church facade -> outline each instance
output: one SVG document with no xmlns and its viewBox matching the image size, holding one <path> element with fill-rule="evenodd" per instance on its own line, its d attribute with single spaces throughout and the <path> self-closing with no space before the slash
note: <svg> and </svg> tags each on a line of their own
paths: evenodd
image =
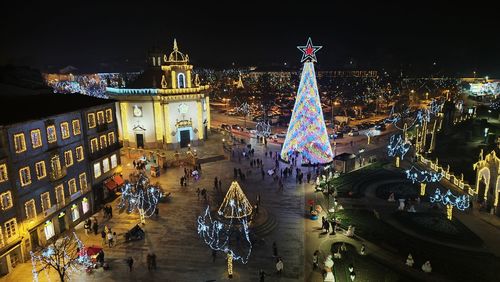
<svg viewBox="0 0 500 282">
<path fill-rule="evenodd" d="M 207 93 L 209 85 L 201 85 L 199 78 L 192 74 L 193 66 L 189 64 L 189 56 L 180 52 L 174 38 L 173 50 L 168 56 L 157 53 L 149 56 L 149 68 L 126 88 L 107 88 L 107 94 L 113 99 L 117 100 L 116 106 L 120 136 L 123 140 L 124 146 L 151 149 L 157 148 L 172 149 L 198 145 L 206 139 L 210 130 L 210 116 L 209 97 Z"/>
</svg>

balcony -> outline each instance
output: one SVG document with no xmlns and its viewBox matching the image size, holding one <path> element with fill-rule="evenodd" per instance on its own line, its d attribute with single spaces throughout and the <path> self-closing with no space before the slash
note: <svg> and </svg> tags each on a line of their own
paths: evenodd
<svg viewBox="0 0 500 282">
<path fill-rule="evenodd" d="M 51 171 L 49 175 L 50 177 L 50 181 L 53 182 L 57 181 L 63 178 L 67 175 L 67 171 L 66 167 L 63 167 L 61 170 L 57 171 Z"/>
<path fill-rule="evenodd" d="M 96 131 L 99 132 L 103 132 L 108 130 L 108 124 L 106 123 L 101 123 L 103 124 L 98 124 L 96 128 Z"/>
<path fill-rule="evenodd" d="M 112 144 L 107 147 L 103 149 L 97 150 L 97 151 L 90 154 L 89 159 L 92 161 L 100 158 L 104 156 L 112 153 L 122 148 L 123 146 L 124 145 L 120 142 L 119 142 Z"/>
</svg>

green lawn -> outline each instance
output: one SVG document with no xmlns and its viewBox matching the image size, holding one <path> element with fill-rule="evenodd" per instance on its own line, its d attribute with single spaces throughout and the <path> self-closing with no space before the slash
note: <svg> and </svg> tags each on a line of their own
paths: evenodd
<svg viewBox="0 0 500 282">
<path fill-rule="evenodd" d="M 497 273 L 500 268 L 500 259 L 488 254 L 462 251 L 426 242 L 409 236 L 401 232 L 380 220 L 377 220 L 371 211 L 363 210 L 342 210 L 337 213 L 337 217 L 341 219 L 342 223 L 341 225 L 345 227 L 351 224 L 356 226 L 355 233 L 369 241 L 396 254 L 404 262 L 409 252 L 411 252 L 415 261 L 415 267 L 419 268 L 426 260 L 430 260 L 434 271 L 455 281 L 498 281 Z"/>
</svg>

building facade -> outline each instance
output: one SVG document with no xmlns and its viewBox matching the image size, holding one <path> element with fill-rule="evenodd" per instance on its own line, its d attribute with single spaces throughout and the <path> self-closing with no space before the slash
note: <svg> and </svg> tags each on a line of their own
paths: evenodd
<svg viewBox="0 0 500 282">
<path fill-rule="evenodd" d="M 0 192 L 2 213 L 0 213 L 0 276 L 9 273 L 17 263 L 30 259 L 30 252 L 43 247 L 48 241 L 73 228 L 83 220 L 91 216 L 98 208 L 91 188 L 101 185 L 105 176 L 109 177 L 119 169 L 119 150 L 113 101 L 80 95 L 67 95 L 52 94 L 18 98 L 1 98 L 6 108 L 22 104 L 22 100 L 30 99 L 32 104 L 17 116 L 2 119 L 0 127 Z M 96 122 L 95 128 L 88 128 L 88 114 L 93 113 L 100 115 L 101 111 L 104 116 L 104 122 Z M 107 158 L 109 166 L 96 178 L 93 168 L 96 163 L 106 165 Z M 101 141 L 98 148 L 93 148 L 90 144 L 94 143 L 94 137 Z"/>
<path fill-rule="evenodd" d="M 114 99 L 118 100 L 116 107 L 118 120 L 119 133 L 125 146 L 141 148 L 162 148 L 169 149 L 197 145 L 207 138 L 210 130 L 210 115 L 209 98 L 206 91 L 210 86 L 201 84 L 197 75 L 193 78 L 192 74 L 193 66 L 189 64 L 189 56 L 179 51 L 175 39 L 173 50 L 169 55 L 158 56 L 157 52 L 149 57 L 150 67 L 136 81 L 131 83 L 128 88 L 107 88 L 107 94 Z"/>
</svg>

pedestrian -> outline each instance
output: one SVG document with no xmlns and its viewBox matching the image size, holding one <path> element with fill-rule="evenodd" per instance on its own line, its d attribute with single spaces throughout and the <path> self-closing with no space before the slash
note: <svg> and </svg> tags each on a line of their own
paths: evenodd
<svg viewBox="0 0 500 282">
<path fill-rule="evenodd" d="M 278 251 L 276 242 L 273 242 L 272 247 L 273 251 L 273 255 L 274 257 L 278 257 Z"/>
<path fill-rule="evenodd" d="M 105 231 L 103 229 L 101 232 L 102 244 L 103 246 L 106 245 L 107 241 L 106 243 L 106 237 L 107 235 Z"/>
<path fill-rule="evenodd" d="M 263 179 L 264 181 L 265 174 L 264 170 L 261 168 L 262 181 Z"/>
<path fill-rule="evenodd" d="M 263 271 L 265 270 L 260 269 L 259 272 L 259 281 L 261 282 L 265 282 L 265 277 L 267 274 Z"/>
<path fill-rule="evenodd" d="M 133 265 L 134 261 L 132 257 L 129 257 L 127 260 L 128 268 L 129 266 L 129 270 L 131 273 L 133 269 Z"/>
<path fill-rule="evenodd" d="M 214 182 L 214 189 L 217 189 L 218 185 L 218 179 L 219 178 L 215 177 Z"/>
<path fill-rule="evenodd" d="M 237 175 L 238 172 L 236 168 L 233 168 L 234 175 L 234 179 L 236 179 L 238 174 Z"/>
<path fill-rule="evenodd" d="M 155 208 L 155 216 L 158 217 L 159 215 L 159 208 L 157 205 Z"/>
<path fill-rule="evenodd" d="M 363 244 L 361 245 L 360 254 L 362 255 L 366 255 L 366 248 L 365 244 Z"/>
<path fill-rule="evenodd" d="M 147 265 L 148 271 L 151 271 L 152 267 L 152 257 L 150 253 L 148 253 L 147 256 Z"/>
<path fill-rule="evenodd" d="M 157 266 L 156 261 L 156 256 L 154 252 L 152 254 L 151 252 L 152 266 L 153 270 L 156 270 Z"/>
<path fill-rule="evenodd" d="M 334 217 L 331 223 L 332 231 L 330 234 L 331 235 L 335 235 L 336 233 L 336 227 L 337 223 L 335 218 Z"/>
<path fill-rule="evenodd" d="M 330 228 L 330 224 L 328 220 L 329 219 L 325 219 L 325 226 L 324 228 L 326 232 L 327 235 L 328 233 Z"/>
<path fill-rule="evenodd" d="M 283 262 L 281 258 L 278 258 L 276 265 L 277 274 L 280 275 L 281 275 L 284 267 Z"/>
<path fill-rule="evenodd" d="M 213 263 L 215 263 L 217 252 L 216 250 L 212 250 L 212 259 Z"/>
<path fill-rule="evenodd" d="M 218 182 L 219 186 L 218 185 L 219 190 L 220 190 L 222 186 L 222 182 L 220 178 Z"/>
<path fill-rule="evenodd" d="M 316 250 L 313 255 L 313 269 L 317 269 L 319 266 L 319 250 Z"/>
<path fill-rule="evenodd" d="M 84 225 L 85 233 L 88 237 L 88 234 L 90 230 L 91 226 L 91 222 L 90 218 L 86 220 Z"/>
<path fill-rule="evenodd" d="M 260 194 L 261 193 L 257 194 L 256 201 L 259 206 L 260 203 L 260 198 L 261 200 Z"/>
<path fill-rule="evenodd" d="M 92 227 L 95 235 L 99 234 L 98 233 L 98 222 L 96 217 L 93 218 L 93 223 Z"/>
<path fill-rule="evenodd" d="M 107 234 L 108 245 L 110 249 L 113 245 L 113 232 L 112 234 L 111 229 Z"/>
<path fill-rule="evenodd" d="M 108 209 L 109 215 L 110 220 L 113 216 L 112 210 L 112 206 L 109 206 L 109 211 Z"/>
</svg>

